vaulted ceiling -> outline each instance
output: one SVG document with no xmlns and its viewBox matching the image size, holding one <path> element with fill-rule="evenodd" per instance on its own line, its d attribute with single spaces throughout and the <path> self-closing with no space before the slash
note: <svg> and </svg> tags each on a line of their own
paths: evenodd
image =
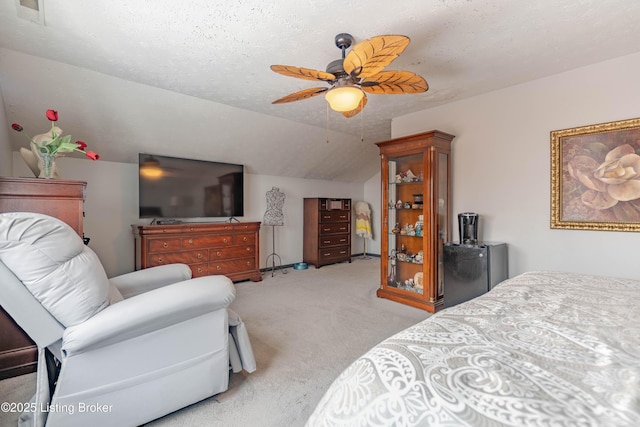
<svg viewBox="0 0 640 427">
<path fill-rule="evenodd" d="M 0 1 L 0 85 L 9 120 L 32 128 L 45 126 L 44 109 L 53 108 L 60 110 L 60 126 L 75 137 L 86 140 L 105 160 L 135 163 L 140 152 L 245 163 L 251 173 L 362 182 L 373 175 L 379 167 L 377 147 L 372 143 L 390 138 L 392 118 L 631 53 L 640 51 L 640 2 L 625 0 L 458 0 L 342 1 L 292 0 L 267 1 L 175 0 L 90 2 L 78 0 L 41 0 L 40 24 L 21 17 L 20 0 Z M 411 44 L 387 69 L 412 71 L 425 77 L 431 89 L 418 95 L 370 95 L 364 113 L 350 119 L 327 109 L 323 96 L 287 104 L 271 105 L 272 101 L 290 93 L 324 84 L 285 77 L 270 71 L 270 64 L 283 64 L 322 70 L 341 55 L 334 43 L 336 33 L 350 32 L 358 42 L 376 35 L 399 34 L 410 36 Z M 16 150 L 26 142 L 13 132 L 10 139 Z"/>
</svg>

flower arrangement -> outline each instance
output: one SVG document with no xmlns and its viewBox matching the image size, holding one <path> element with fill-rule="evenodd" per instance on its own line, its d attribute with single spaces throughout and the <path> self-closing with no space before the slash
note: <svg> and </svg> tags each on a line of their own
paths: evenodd
<svg viewBox="0 0 640 427">
<path fill-rule="evenodd" d="M 64 153 L 77 151 L 83 153 L 88 158 L 92 160 L 97 160 L 101 157 L 96 152 L 87 150 L 87 144 L 82 141 L 71 142 L 71 135 L 62 136 L 62 130 L 54 124 L 58 121 L 58 111 L 50 109 L 46 111 L 46 117 L 51 123 L 51 130 L 46 133 L 32 137 L 26 134 L 30 141 L 32 147 L 32 151 L 38 159 L 38 166 L 40 169 L 40 177 L 49 178 L 54 177 L 54 159 Z M 22 133 L 25 129 L 20 125 L 14 122 L 11 127 L 16 131 Z"/>
</svg>

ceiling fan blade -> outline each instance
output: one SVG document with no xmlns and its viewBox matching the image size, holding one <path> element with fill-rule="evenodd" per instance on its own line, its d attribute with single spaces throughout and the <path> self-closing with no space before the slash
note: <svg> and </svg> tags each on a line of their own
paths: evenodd
<svg viewBox="0 0 640 427">
<path fill-rule="evenodd" d="M 327 88 L 311 88 L 293 93 L 272 102 L 272 104 L 276 104 L 292 102 L 306 99 L 315 96 L 319 95 L 325 92 L 329 89 Z"/>
<path fill-rule="evenodd" d="M 344 112 L 342 112 L 343 116 L 347 117 L 345 118 L 350 118 L 356 115 L 361 112 L 364 107 L 367 103 L 367 98 L 366 94 L 362 94 L 364 95 L 359 106 L 355 109 L 350 111 Z"/>
<path fill-rule="evenodd" d="M 344 59 L 343 65 L 346 73 L 355 78 L 365 79 L 380 72 L 404 51 L 410 42 L 408 37 L 400 35 L 381 35 L 361 42 L 354 46 Z"/>
<path fill-rule="evenodd" d="M 327 72 L 321 71 L 305 68 L 290 66 L 278 65 L 272 65 L 270 68 L 275 72 L 285 76 L 315 81 L 316 80 L 326 81 L 330 82 L 336 80 L 336 77 L 332 74 Z"/>
<path fill-rule="evenodd" d="M 361 83 L 362 90 L 373 94 L 412 94 L 426 92 L 429 87 L 425 79 L 417 74 L 407 71 L 385 71 L 372 76 L 367 80 Z"/>
</svg>

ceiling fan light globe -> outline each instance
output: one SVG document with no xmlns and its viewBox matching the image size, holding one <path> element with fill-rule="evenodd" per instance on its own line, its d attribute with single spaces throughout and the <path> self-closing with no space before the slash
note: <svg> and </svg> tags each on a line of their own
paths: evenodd
<svg viewBox="0 0 640 427">
<path fill-rule="evenodd" d="M 325 98 L 332 110 L 339 112 L 345 112 L 357 109 L 364 95 L 364 94 L 359 88 L 352 86 L 344 86 L 342 87 L 337 87 L 330 90 L 326 93 Z"/>
<path fill-rule="evenodd" d="M 162 177 L 163 175 L 163 170 L 159 167 L 156 165 L 144 165 L 140 167 L 140 174 L 144 177 L 148 179 L 158 179 Z"/>
</svg>

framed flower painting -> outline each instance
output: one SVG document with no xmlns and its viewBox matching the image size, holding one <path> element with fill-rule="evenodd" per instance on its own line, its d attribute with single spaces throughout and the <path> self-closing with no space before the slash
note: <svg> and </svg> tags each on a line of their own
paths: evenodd
<svg viewBox="0 0 640 427">
<path fill-rule="evenodd" d="M 551 228 L 617 231 L 640 231 L 640 118 L 554 131 L 551 132 Z"/>
</svg>

